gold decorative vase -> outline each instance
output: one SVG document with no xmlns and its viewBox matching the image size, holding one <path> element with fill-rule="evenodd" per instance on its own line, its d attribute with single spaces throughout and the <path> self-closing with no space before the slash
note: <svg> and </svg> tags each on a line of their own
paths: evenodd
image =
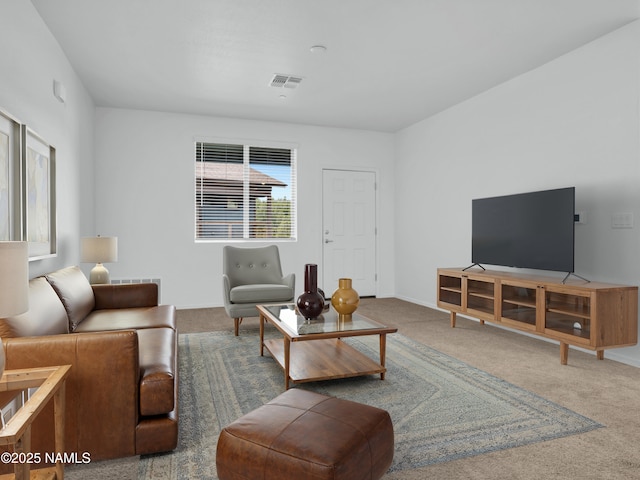
<svg viewBox="0 0 640 480">
<path fill-rule="evenodd" d="M 352 287 L 352 279 L 348 278 L 339 278 L 339 287 L 333 294 L 331 298 L 331 304 L 340 316 L 345 316 L 350 315 L 357 309 L 359 302 L 359 295 Z"/>
</svg>

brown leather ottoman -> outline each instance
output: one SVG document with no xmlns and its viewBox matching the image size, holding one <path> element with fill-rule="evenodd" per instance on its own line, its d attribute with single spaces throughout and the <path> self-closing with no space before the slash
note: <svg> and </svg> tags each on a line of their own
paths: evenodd
<svg viewBox="0 0 640 480">
<path fill-rule="evenodd" d="M 269 480 L 298 479 L 330 479 L 334 480 L 379 479 L 385 474 L 392 462 L 394 451 L 394 436 L 392 423 L 389 414 L 384 410 L 350 401 L 326 396 L 295 388 L 287 391 L 268 403 L 240 418 L 223 429 L 219 437 L 216 456 L 217 473 L 220 480 L 261 479 Z"/>
</svg>

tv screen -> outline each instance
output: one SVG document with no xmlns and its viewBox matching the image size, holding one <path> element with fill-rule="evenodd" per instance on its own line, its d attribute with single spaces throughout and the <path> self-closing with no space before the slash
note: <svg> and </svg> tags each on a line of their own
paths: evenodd
<svg viewBox="0 0 640 480">
<path fill-rule="evenodd" d="M 472 262 L 480 265 L 484 264 L 567 272 L 574 273 L 574 235 L 575 187 L 566 188 L 479 199 L 472 200 Z"/>
</svg>

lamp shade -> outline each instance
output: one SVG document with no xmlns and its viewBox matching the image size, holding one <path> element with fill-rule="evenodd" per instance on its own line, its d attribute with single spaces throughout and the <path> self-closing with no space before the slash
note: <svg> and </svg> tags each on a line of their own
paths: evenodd
<svg viewBox="0 0 640 480">
<path fill-rule="evenodd" d="M 27 242 L 0 242 L 0 318 L 10 317 L 21 314 L 27 311 L 29 307 L 28 295 L 29 289 L 29 282 L 28 253 Z"/>
<path fill-rule="evenodd" d="M 89 263 L 103 263 L 116 262 L 118 258 L 117 237 L 104 237 L 99 236 L 95 237 L 85 237 L 81 239 L 81 261 Z"/>
</svg>

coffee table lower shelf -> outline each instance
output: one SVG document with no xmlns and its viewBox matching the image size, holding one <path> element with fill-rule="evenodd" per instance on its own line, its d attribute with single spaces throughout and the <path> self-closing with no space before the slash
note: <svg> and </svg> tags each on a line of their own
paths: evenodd
<svg viewBox="0 0 640 480">
<path fill-rule="evenodd" d="M 343 341 L 339 339 L 324 339 L 320 340 L 291 342 L 290 351 L 289 379 L 294 383 L 300 383 L 378 374 L 383 378 L 386 368 Z M 284 342 L 282 338 L 265 340 L 264 345 L 281 367 L 285 370 L 284 349 Z"/>
</svg>

